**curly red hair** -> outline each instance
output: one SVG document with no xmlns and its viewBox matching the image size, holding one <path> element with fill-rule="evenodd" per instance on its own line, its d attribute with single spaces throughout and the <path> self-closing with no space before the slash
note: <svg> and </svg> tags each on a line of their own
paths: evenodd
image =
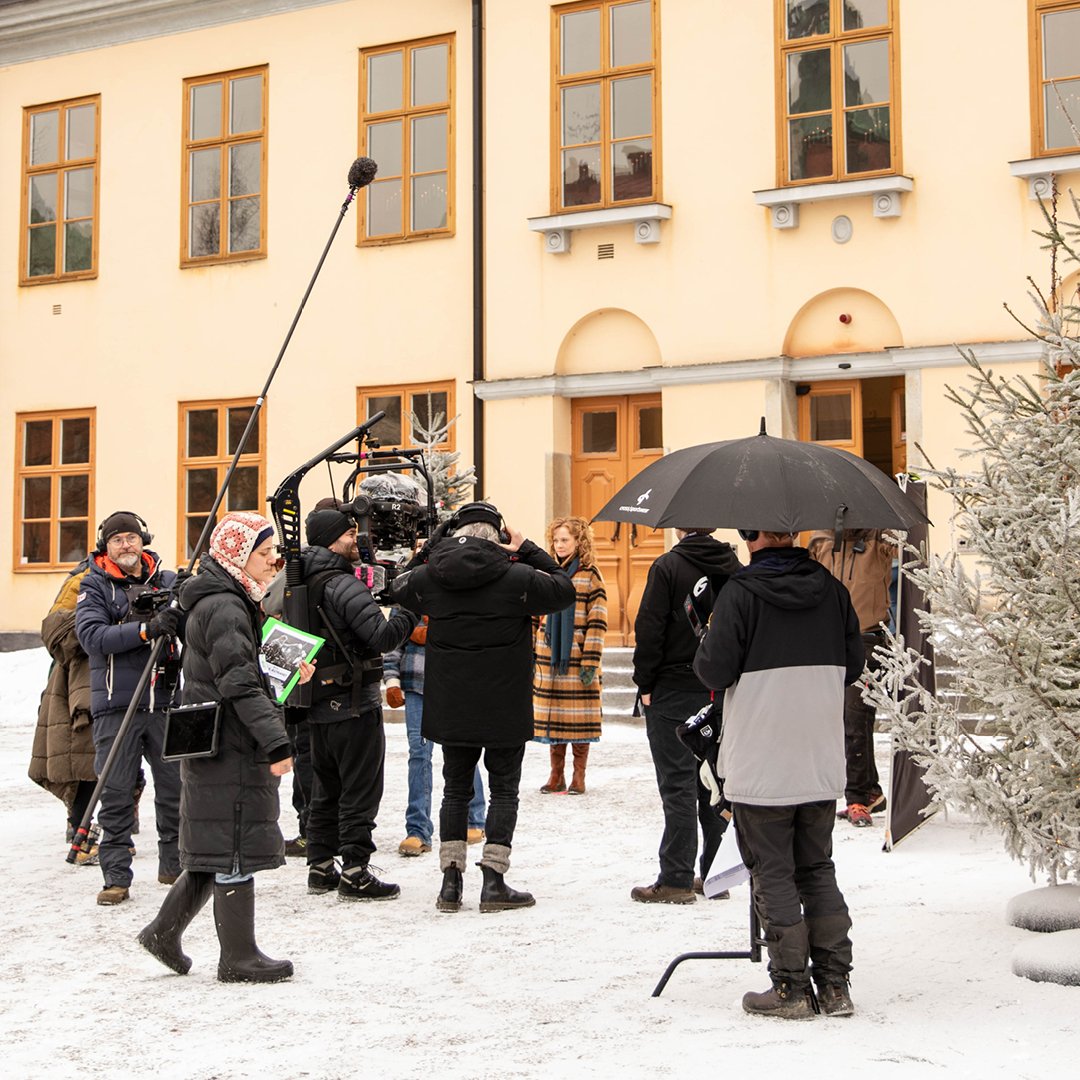
<svg viewBox="0 0 1080 1080">
<path fill-rule="evenodd" d="M 548 525 L 546 531 L 546 540 L 548 551 L 554 556 L 553 536 L 555 531 L 561 527 L 565 527 L 574 539 L 577 547 L 577 556 L 581 567 L 591 567 L 595 565 L 594 538 L 592 529 L 588 520 L 577 516 L 564 516 L 553 519 Z"/>
</svg>

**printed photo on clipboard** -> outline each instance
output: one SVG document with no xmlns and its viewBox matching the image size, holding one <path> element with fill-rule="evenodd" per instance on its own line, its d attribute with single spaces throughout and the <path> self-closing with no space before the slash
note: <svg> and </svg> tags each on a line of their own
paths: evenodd
<svg viewBox="0 0 1080 1080">
<path fill-rule="evenodd" d="M 260 655 L 260 666 L 270 683 L 271 693 L 278 704 L 283 704 L 300 678 L 300 662 L 311 662 L 325 642 L 324 638 L 301 630 L 272 617 L 264 622 Z"/>
</svg>

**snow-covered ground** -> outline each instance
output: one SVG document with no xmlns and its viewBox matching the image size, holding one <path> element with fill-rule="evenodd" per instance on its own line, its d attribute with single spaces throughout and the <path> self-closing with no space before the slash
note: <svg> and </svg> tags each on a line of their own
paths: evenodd
<svg viewBox="0 0 1080 1080">
<path fill-rule="evenodd" d="M 48 667 L 45 652 L 0 653 L 0 809 L 7 862 L 1 878 L 0 1070 L 7 1077 L 493 1077 L 767 1077 L 772 1075 L 894 1077 L 1038 1077 L 1075 1075 L 1080 1051 L 1080 989 L 1020 979 L 1010 973 L 1010 953 L 1030 932 L 1005 925 L 1008 898 L 1033 886 L 1022 868 L 1007 858 L 997 837 L 956 818 L 935 818 L 888 855 L 881 851 L 882 826 L 859 831 L 838 823 L 835 848 L 839 879 L 854 917 L 856 1016 L 796 1023 L 748 1017 L 740 1010 L 741 993 L 768 985 L 764 967 L 745 961 L 689 961 L 678 968 L 661 999 L 649 996 L 670 958 L 684 951 L 745 948 L 747 940 L 747 888 L 736 889 L 732 899 L 679 907 L 633 903 L 629 888 L 655 878 L 661 815 L 643 729 L 610 723 L 590 760 L 587 797 L 540 796 L 548 756 L 540 745 L 528 748 L 511 883 L 537 895 L 534 909 L 479 916 L 479 870 L 466 874 L 466 908 L 456 916 L 436 913 L 437 858 L 401 859 L 407 752 L 403 726 L 389 724 L 386 784 L 375 860 L 403 890 L 394 903 L 361 904 L 308 895 L 300 862 L 256 877 L 258 937 L 265 952 L 295 961 L 293 981 L 264 987 L 224 985 L 215 981 L 216 941 L 209 910 L 196 919 L 184 942 L 195 963 L 188 977 L 173 975 L 140 949 L 134 935 L 154 914 L 166 890 L 157 883 L 151 793 L 147 791 L 131 901 L 113 909 L 95 906 L 101 871 L 66 865 L 63 806 L 25 778 L 38 699 Z M 282 823 L 287 834 L 296 826 L 284 784 Z"/>
</svg>

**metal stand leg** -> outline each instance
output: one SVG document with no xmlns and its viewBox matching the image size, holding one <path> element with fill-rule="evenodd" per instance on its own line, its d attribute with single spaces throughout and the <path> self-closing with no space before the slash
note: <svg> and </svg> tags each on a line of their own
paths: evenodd
<svg viewBox="0 0 1080 1080">
<path fill-rule="evenodd" d="M 761 963 L 762 949 L 765 943 L 761 931 L 761 926 L 754 903 L 751 890 L 749 929 L 750 938 L 748 951 L 725 951 L 691 952 L 682 954 L 673 959 L 666 969 L 651 995 L 655 997 L 660 996 L 676 967 L 684 961 L 695 959 L 747 959 L 755 963 Z"/>
</svg>

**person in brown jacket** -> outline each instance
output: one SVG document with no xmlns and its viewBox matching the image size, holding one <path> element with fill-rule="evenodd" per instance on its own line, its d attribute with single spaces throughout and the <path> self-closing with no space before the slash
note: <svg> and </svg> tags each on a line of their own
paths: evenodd
<svg viewBox="0 0 1080 1080">
<path fill-rule="evenodd" d="M 810 557 L 823 565 L 847 587 L 860 622 L 867 668 L 874 669 L 873 649 L 884 642 L 883 624 L 889 623 L 891 570 L 896 547 L 885 540 L 881 530 L 844 530 L 839 549 L 835 550 L 834 533 L 814 532 L 808 545 Z M 858 828 L 872 825 L 872 812 L 885 810 L 886 800 L 881 787 L 874 757 L 873 736 L 876 713 L 863 699 L 864 678 L 846 688 L 844 711 L 846 770 L 846 808 L 837 815 Z"/>
</svg>

